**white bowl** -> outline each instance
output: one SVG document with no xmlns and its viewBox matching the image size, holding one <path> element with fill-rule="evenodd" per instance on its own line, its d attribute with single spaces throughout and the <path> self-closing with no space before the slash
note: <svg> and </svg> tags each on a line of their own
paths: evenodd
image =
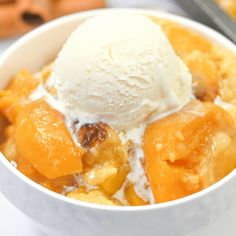
<svg viewBox="0 0 236 236">
<path fill-rule="evenodd" d="M 161 236 L 182 235 L 198 229 L 207 224 L 223 213 L 234 204 L 236 197 L 236 170 L 217 183 L 210 187 L 200 192 L 184 198 L 170 202 L 154 205 L 134 207 L 114 207 L 91 204 L 70 199 L 50 191 L 37 184 L 26 177 L 17 170 L 2 156 L 0 159 L 0 189 L 7 199 L 20 210 L 28 216 L 42 228 L 46 232 L 52 235 L 75 236 L 73 235 L 94 236 L 133 236 L 142 236 L 146 235 L 151 236 Z M 59 19 L 43 26 L 26 35 L 5 52 L 0 61 L 0 86 L 3 88 L 10 79 L 22 68 L 26 68 L 33 72 L 39 70 L 54 58 L 62 46 L 69 34 L 80 24 L 89 17 L 106 12 L 127 11 L 168 19 L 176 22 L 197 32 L 215 42 L 223 46 L 228 48 L 236 53 L 236 46 L 223 36 L 209 28 L 200 24 L 184 18 L 164 13 L 144 10 L 100 10 L 92 11 L 76 14 Z"/>
</svg>

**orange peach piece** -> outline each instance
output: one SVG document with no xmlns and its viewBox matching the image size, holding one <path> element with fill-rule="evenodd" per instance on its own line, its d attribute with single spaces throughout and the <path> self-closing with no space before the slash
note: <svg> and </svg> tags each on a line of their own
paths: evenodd
<svg viewBox="0 0 236 236">
<path fill-rule="evenodd" d="M 17 155 L 15 143 L 14 136 L 14 126 L 12 125 L 8 125 L 10 126 L 5 127 L 5 129 L 3 130 L 1 139 L 0 150 L 6 158 L 10 161 L 15 161 L 16 159 L 16 155 Z"/>
<path fill-rule="evenodd" d="M 4 139 L 0 146 L 0 150 L 9 161 L 15 161 L 17 166 L 17 169 L 32 180 L 55 192 L 60 192 L 64 191 L 64 186 L 74 186 L 77 184 L 76 183 L 73 176 L 72 175 L 68 176 L 65 176 L 50 180 L 45 177 L 38 172 L 32 165 L 32 164 L 27 161 L 20 156 L 17 152 L 14 137 L 15 128 L 14 125 L 10 125 L 6 128 L 5 129 L 3 139 Z"/>
<path fill-rule="evenodd" d="M 0 91 L 0 112 L 3 117 L 7 118 L 9 122 L 14 123 L 15 119 L 21 110 L 21 106 L 22 107 L 19 101 L 19 99 L 12 91 L 8 90 L 3 90 L 5 91 Z"/>
<path fill-rule="evenodd" d="M 87 149 L 87 153 L 83 157 L 84 170 L 83 168 L 84 179 L 87 184 L 99 186 L 103 192 L 111 196 L 121 187 L 126 177 L 130 170 L 130 167 L 128 162 L 127 147 L 121 143 L 121 141 L 117 132 L 106 124 L 100 122 L 100 123 L 91 124 L 82 126 L 79 132 L 80 141 L 82 146 Z"/>
<path fill-rule="evenodd" d="M 27 98 L 33 91 L 41 82 L 41 80 L 36 78 L 26 70 L 21 70 L 16 76 L 16 77 L 11 80 L 7 87 L 7 90 L 11 90 L 14 94 L 15 96 L 23 98 Z"/>
<path fill-rule="evenodd" d="M 218 94 L 219 87 L 218 84 L 220 80 L 220 75 L 219 70 L 216 59 L 211 57 L 214 55 L 213 49 L 214 48 L 208 40 L 194 32 L 166 20 L 152 18 L 153 21 L 160 25 L 166 34 L 169 40 L 175 51 L 187 65 L 193 77 L 194 91 L 195 96 L 202 101 L 213 101 Z"/>
<path fill-rule="evenodd" d="M 80 187 L 71 192 L 70 191 L 67 195 L 67 197 L 71 197 L 70 198 L 82 201 L 92 203 L 103 205 L 107 205 L 114 206 L 121 205 L 117 200 L 113 199 L 105 194 L 104 192 L 99 189 L 94 189 L 90 191 L 87 191 L 84 187 Z"/>
<path fill-rule="evenodd" d="M 236 165 L 236 130 L 234 129 L 230 129 L 230 131 L 226 133 L 227 132 L 218 132 L 213 138 L 213 142 L 211 147 L 210 148 L 210 155 L 212 159 L 212 156 L 215 160 L 213 164 L 213 173 L 216 181 L 218 181 L 221 179 L 233 170 L 235 169 Z"/>
<path fill-rule="evenodd" d="M 17 116 L 21 110 L 21 105 L 24 100 L 27 100 L 29 95 L 30 95 L 37 86 L 41 83 L 41 79 L 37 79 L 26 70 L 22 70 L 13 78 L 6 88 L 8 90 L 0 91 L 0 111 L 3 115 L 7 117 L 9 121 L 14 123 Z"/>
<path fill-rule="evenodd" d="M 82 152 L 81 148 L 77 147 L 74 143 L 64 123 L 64 116 L 52 108 L 43 100 L 38 100 L 27 105 L 26 105 L 18 118 L 15 127 L 15 141 L 17 150 L 22 157 L 24 159 L 33 165 L 34 168 L 41 174 L 50 179 L 56 178 L 67 175 L 79 173 L 82 171 L 82 162 L 81 160 Z"/>
<path fill-rule="evenodd" d="M 136 192 L 133 184 L 128 185 L 125 189 L 125 195 L 130 205 L 135 206 L 147 205 L 150 203 L 148 202 L 143 200 Z"/>
<path fill-rule="evenodd" d="M 126 177 L 130 170 L 128 163 L 123 163 L 123 165 L 118 168 L 116 174 L 108 176 L 103 183 L 100 184 L 101 189 L 106 193 L 111 196 L 112 195 L 121 187 Z"/>
<path fill-rule="evenodd" d="M 17 169 L 26 176 L 32 180 L 38 183 L 45 179 L 47 179 L 39 173 L 32 165 L 32 164 L 25 160 L 19 155 L 17 155 L 16 160 L 15 160 L 17 165 Z"/>
<path fill-rule="evenodd" d="M 192 75 L 193 80 L 193 84 L 194 94 L 199 100 L 204 101 L 214 101 L 214 100 L 218 94 L 219 90 L 219 86 L 218 83 L 220 80 L 220 74 L 217 67 L 216 63 L 210 58 L 208 54 L 204 54 L 198 51 L 195 51 L 185 58 L 185 62 L 187 65 Z"/>
<path fill-rule="evenodd" d="M 216 154 L 211 151 L 214 137 L 221 132 L 229 132 L 233 127 L 233 122 L 228 113 L 219 107 L 211 103 L 202 103 L 198 101 L 193 101 L 180 111 L 155 122 L 149 125 L 145 131 L 144 140 L 145 168 L 156 202 L 163 202 L 180 198 L 196 192 L 212 184 L 220 178 L 223 178 L 226 173 L 220 176 L 216 174 L 221 172 L 214 168 L 219 167 L 218 163 L 222 158 L 219 159 Z M 234 164 L 234 168 L 236 165 L 236 152 L 231 154 Z M 222 155 L 221 151 L 218 155 Z M 233 161 L 229 164 L 232 165 Z"/>
<path fill-rule="evenodd" d="M 60 178 L 50 179 L 49 179 L 40 174 L 29 162 L 25 160 L 20 156 L 18 154 L 16 161 L 17 165 L 17 169 L 22 173 L 32 180 L 41 185 L 55 192 L 62 193 L 63 193 L 65 185 L 66 186 L 76 186 L 76 182 L 73 176 L 73 175 L 58 177 Z"/>
<path fill-rule="evenodd" d="M 176 53 L 182 58 L 196 50 L 206 53 L 211 52 L 212 48 L 212 43 L 208 41 L 208 40 L 194 32 L 179 25 L 169 21 L 156 18 L 152 18 L 153 21 L 160 25 L 167 36 Z"/>
</svg>

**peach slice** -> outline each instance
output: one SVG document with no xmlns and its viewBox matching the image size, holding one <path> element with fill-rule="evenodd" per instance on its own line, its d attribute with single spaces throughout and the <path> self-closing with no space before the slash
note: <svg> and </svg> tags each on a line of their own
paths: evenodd
<svg viewBox="0 0 236 236">
<path fill-rule="evenodd" d="M 100 187 L 102 191 L 110 196 L 114 194 L 122 185 L 126 177 L 130 170 L 127 153 L 126 146 L 121 143 L 118 133 L 108 125 L 101 122 L 93 124 L 87 124 L 81 127 L 78 135 L 82 146 L 87 149 L 87 153 L 83 156 L 83 160 L 84 168 L 83 173 L 85 178 L 85 182 L 90 185 L 96 185 Z"/>
<path fill-rule="evenodd" d="M 32 180 L 55 192 L 63 192 L 64 190 L 64 186 L 75 186 L 76 184 L 74 177 L 72 175 L 68 176 L 65 176 L 54 179 L 48 179 L 39 173 L 33 166 L 33 165 L 21 157 L 17 151 L 16 148 L 14 137 L 15 128 L 14 125 L 9 125 L 5 130 L 4 132 L 3 141 L 0 146 L 0 149 L 6 158 L 10 161 L 14 161 L 16 164 L 18 170 Z"/>
<path fill-rule="evenodd" d="M 74 143 L 64 123 L 64 117 L 57 111 L 53 109 L 43 100 L 38 100 L 25 106 L 17 119 L 15 126 L 15 141 L 17 150 L 22 157 L 24 159 L 30 163 L 39 173 L 50 179 L 56 178 L 67 175 L 79 173 L 82 171 L 82 152 L 81 148 L 77 147 Z"/>
<path fill-rule="evenodd" d="M 4 156 L 10 161 L 16 161 L 17 154 L 15 142 L 14 138 L 14 134 L 15 128 L 14 130 L 14 125 L 8 125 L 4 130 L 2 134 L 3 134 L 2 139 L 2 141 L 0 145 L 0 149 Z"/>
<path fill-rule="evenodd" d="M 136 192 L 133 184 L 130 184 L 126 186 L 125 191 L 125 195 L 130 205 L 135 206 L 148 205 L 149 203 L 148 201 L 144 201 Z"/>
<path fill-rule="evenodd" d="M 193 85 L 194 93 L 197 98 L 202 101 L 214 101 L 219 92 L 219 88 L 220 74 L 218 70 L 217 65 L 207 54 L 204 54 L 198 51 L 195 51 L 185 58 L 185 62 L 187 65 L 192 75 L 193 81 Z"/>
<path fill-rule="evenodd" d="M 159 19 L 155 17 L 150 18 L 156 23 L 159 24 L 167 36 L 172 46 L 177 54 L 182 58 L 196 50 L 197 50 L 204 53 L 210 52 L 212 49 L 212 43 L 196 33 L 189 30 L 179 25 L 174 23 L 167 20 Z"/>
<path fill-rule="evenodd" d="M 67 197 L 86 202 L 94 203 L 103 205 L 107 205 L 114 206 L 121 205 L 118 201 L 111 198 L 104 193 L 100 190 L 99 189 L 95 189 L 90 191 L 88 191 L 83 187 L 79 188 L 78 188 L 71 192 L 67 194 Z"/>
<path fill-rule="evenodd" d="M 41 185 L 45 187 L 50 190 L 55 191 L 53 192 L 63 193 L 65 185 L 66 186 L 76 186 L 76 181 L 73 175 L 64 176 L 57 178 L 53 179 L 49 179 L 42 175 L 34 168 L 32 164 L 25 160 L 20 156 L 18 155 L 17 160 L 16 158 L 17 168 L 18 170 L 32 180 Z"/>
<path fill-rule="evenodd" d="M 15 95 L 15 96 L 23 98 L 28 98 L 28 97 L 37 86 L 41 83 L 40 79 L 37 79 L 31 74 L 26 70 L 23 70 L 19 72 L 13 80 L 11 80 L 6 89 L 12 91 Z"/>
<path fill-rule="evenodd" d="M 145 131 L 144 140 L 145 167 L 156 202 L 163 202 L 183 197 L 201 190 L 212 184 L 222 178 L 236 167 L 236 151 L 233 147 L 236 145 L 235 140 L 235 131 L 233 127 L 233 122 L 229 114 L 219 107 L 211 103 L 202 103 L 198 101 L 192 101 L 188 105 L 178 112 L 168 116 L 149 125 Z M 218 141 L 222 140 L 223 144 Z M 219 135 L 225 139 L 221 139 Z M 219 146 L 223 146 L 220 150 Z"/>
<path fill-rule="evenodd" d="M 14 77 L 8 85 L 6 90 L 0 91 L 0 111 L 3 115 L 7 117 L 9 121 L 14 123 L 16 118 L 20 112 L 22 107 L 22 103 L 26 100 L 28 99 L 28 97 L 33 91 L 42 81 L 39 79 L 37 79 L 26 70 L 22 70 Z"/>
</svg>

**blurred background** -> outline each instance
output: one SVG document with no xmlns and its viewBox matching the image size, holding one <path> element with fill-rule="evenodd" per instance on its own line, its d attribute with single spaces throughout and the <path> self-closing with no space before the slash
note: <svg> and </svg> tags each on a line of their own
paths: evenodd
<svg viewBox="0 0 236 236">
<path fill-rule="evenodd" d="M 154 9 L 191 17 L 193 16 L 192 11 L 195 11 L 195 16 L 201 19 L 200 15 L 197 14 L 199 9 L 189 7 L 189 3 L 192 2 L 200 3 L 200 5 L 204 5 L 207 2 L 214 2 L 223 9 L 228 14 L 232 17 L 236 17 L 236 0 L 164 0 L 0 0 L 0 39 L 12 38 L 12 37 L 21 35 L 29 31 L 42 24 L 61 16 L 76 12 L 98 8 L 115 7 L 130 7 Z"/>
</svg>

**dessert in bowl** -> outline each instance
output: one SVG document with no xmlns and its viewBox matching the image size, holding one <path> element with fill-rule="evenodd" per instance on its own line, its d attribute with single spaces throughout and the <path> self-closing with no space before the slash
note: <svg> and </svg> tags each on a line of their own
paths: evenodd
<svg viewBox="0 0 236 236">
<path fill-rule="evenodd" d="M 132 10 L 122 11 L 111 10 L 85 13 L 65 18 L 50 24 L 30 34 L 17 45 L 8 51 L 2 60 L 1 68 L 12 68 L 5 72 L 1 70 L 3 81 L 7 82 L 22 68 L 38 71 L 55 57 L 70 33 L 78 27 L 69 38 L 54 62 L 41 71 L 34 74 L 24 71 L 15 76 L 1 93 L 1 106 L 4 134 L 1 147 L 3 154 L 14 166 L 9 163 L 3 158 L 1 168 L 4 176 L 2 190 L 12 203 L 37 221 L 59 232 L 63 235 L 80 233 L 87 235 L 109 233 L 113 235 L 134 233 L 141 236 L 144 232 L 149 235 L 186 233 L 203 225 L 227 208 L 233 200 L 235 192 L 232 188 L 234 181 L 234 173 L 229 174 L 235 167 L 234 101 L 232 84 L 235 78 L 234 70 L 231 66 L 235 60 L 235 47 L 224 37 L 205 27 L 182 18 L 153 12 Z M 29 59 L 17 62 L 13 68 L 11 63 L 33 47 L 34 55 Z M 21 198 L 14 198 L 8 183 L 14 180 L 18 193 L 23 190 Z M 15 170 L 15 167 L 34 181 L 47 188 L 71 198 L 66 198 L 45 189 L 31 181 Z M 41 202 L 42 212 L 39 205 L 36 210 L 41 214 L 35 214 L 32 205 Z M 37 47 L 43 40 L 48 42 L 43 49 Z M 82 201 L 112 206 L 91 205 Z M 222 180 L 206 190 L 200 191 L 220 180 Z M 131 208 L 130 205 L 151 205 Z M 112 222 L 118 222 L 113 228 L 108 225 Z M 179 211 L 182 215 L 181 219 L 176 219 Z M 170 228 L 168 221 L 175 221 Z M 38 58 L 33 64 L 31 58 Z M 160 203 L 182 198 L 172 202 Z M 66 226 L 62 224 L 68 218 Z M 223 195 L 228 190 L 229 196 Z M 90 19 L 81 25 L 86 18 Z"/>
</svg>

